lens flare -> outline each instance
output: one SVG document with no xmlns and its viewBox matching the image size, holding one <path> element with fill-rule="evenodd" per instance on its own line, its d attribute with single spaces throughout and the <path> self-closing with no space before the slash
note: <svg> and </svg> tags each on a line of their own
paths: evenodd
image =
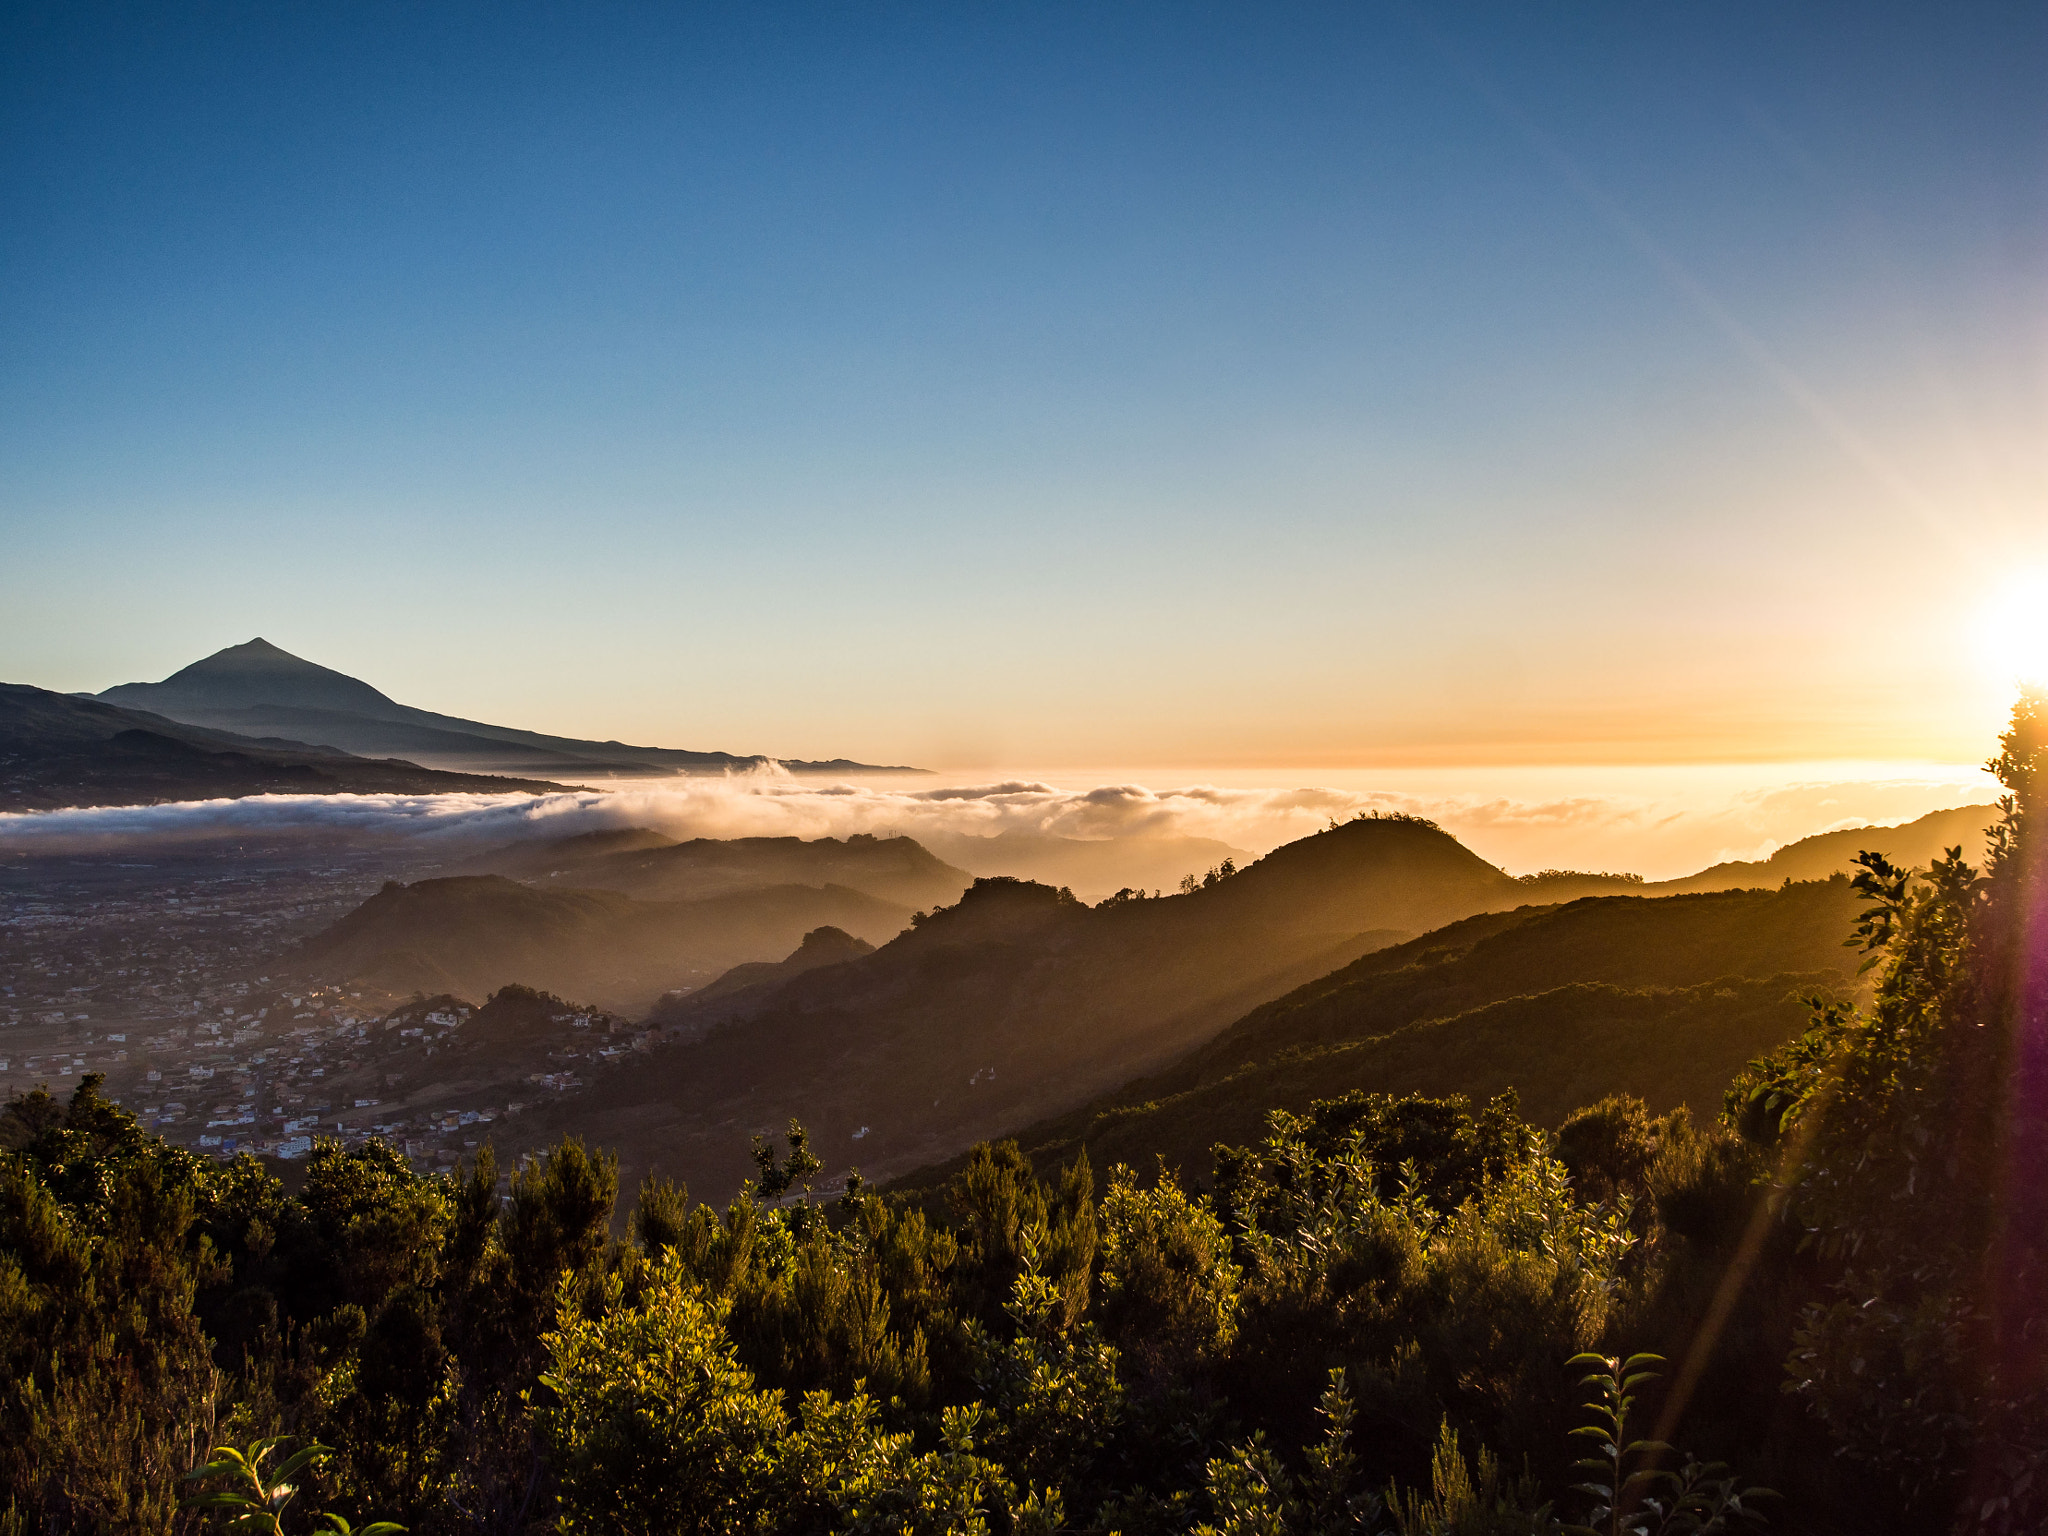
<svg viewBox="0 0 2048 1536">
<path fill-rule="evenodd" d="M 1980 611 L 1978 623 L 1978 643 L 1985 661 L 2000 683 L 2048 685 L 2048 571 L 2038 571 L 2014 578 L 1998 588 Z"/>
</svg>

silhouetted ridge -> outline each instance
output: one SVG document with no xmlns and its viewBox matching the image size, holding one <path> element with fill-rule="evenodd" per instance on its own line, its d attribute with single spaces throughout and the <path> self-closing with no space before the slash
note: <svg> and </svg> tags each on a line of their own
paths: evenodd
<svg viewBox="0 0 2048 1536">
<path fill-rule="evenodd" d="M 367 683 L 303 659 L 259 638 L 219 651 L 154 684 L 134 683 L 107 689 L 98 697 L 117 704 L 129 703 L 160 710 L 176 705 L 210 710 L 239 709 L 286 702 L 305 708 L 340 710 L 382 719 L 403 719 L 403 707 Z"/>
<path fill-rule="evenodd" d="M 880 838 L 867 834 L 805 840 L 793 836 L 677 841 L 644 828 L 508 845 L 469 861 L 456 872 L 495 873 L 565 886 L 614 890 L 645 899 L 676 900 L 694 899 L 770 884 L 846 885 L 916 909 L 951 902 L 969 884 L 969 876 L 932 856 L 921 844 L 907 837 Z"/>
<path fill-rule="evenodd" d="M 1067 891 L 1011 876 L 977 878 L 954 905 L 936 910 L 918 920 L 915 934 L 905 941 L 925 946 L 969 944 L 989 939 L 1018 937 L 1065 918 L 1077 918 L 1088 910 Z"/>
<path fill-rule="evenodd" d="M 875 952 L 875 946 L 836 927 L 824 926 L 807 933 L 798 949 L 780 962 L 751 962 L 735 966 L 705 986 L 688 993 L 673 993 L 662 998 L 650 1013 L 649 1022 L 668 1028 L 679 1038 L 689 1038 L 757 1006 L 766 989 L 819 969 L 852 961 Z"/>
<path fill-rule="evenodd" d="M 379 757 L 399 755 L 446 769 L 608 775 L 716 771 L 767 767 L 771 759 L 762 755 L 645 747 L 561 737 L 453 717 L 400 704 L 364 682 L 299 658 L 260 638 L 213 654 L 156 683 L 123 683 L 97 696 L 107 702 L 152 710 L 187 723 L 246 734 L 278 733 L 330 742 L 350 752 Z M 795 772 L 922 771 L 860 764 L 837 758 L 820 763 L 785 758 L 782 765 Z"/>
<path fill-rule="evenodd" d="M 901 930 L 910 915 L 905 907 L 843 886 L 767 885 L 695 901 L 651 903 L 606 890 L 540 888 L 486 874 L 387 884 L 368 900 L 300 947 L 290 963 L 309 974 L 360 983 L 394 993 L 429 987 L 481 996 L 516 981 L 623 1011 L 643 1011 L 666 991 L 700 986 L 740 963 L 790 952 L 805 934 L 827 926 L 885 939 Z"/>
<path fill-rule="evenodd" d="M 1216 1141 L 1255 1140 L 1270 1109 L 1305 1110 L 1312 1101 L 1349 1090 L 1489 1096 L 1513 1088 L 1537 1123 L 1552 1123 L 1573 1107 L 1619 1091 L 1637 1094 L 1662 1110 L 1681 1102 L 1711 1113 L 1727 1080 L 1745 1061 L 1795 1035 L 1808 1016 L 1800 994 L 1849 986 L 1853 963 L 1841 945 L 1859 904 L 1846 878 L 1784 887 L 1656 897 L 1602 897 L 1474 915 L 1402 944 L 1381 948 L 1257 1008 L 1152 1076 L 1130 1082 L 1080 1110 L 1014 1131 L 1021 1145 L 1043 1166 L 1056 1166 L 1084 1145 L 1093 1161 L 1147 1166 L 1158 1154 L 1182 1166 L 1204 1166 Z M 946 1176 L 943 1165 L 912 1177 L 920 1187 Z"/>
<path fill-rule="evenodd" d="M 1431 822 L 1404 816 L 1365 816 L 1283 846 L 1247 868 L 1196 893 L 1196 899 L 1227 910 L 1293 921 L 1314 921 L 1334 928 L 1349 925 L 1425 930 L 1477 910 L 1521 903 L 1529 899 L 1518 883 Z"/>
<path fill-rule="evenodd" d="M 573 1123 L 587 1135 L 620 1126 L 629 1168 L 658 1161 L 704 1191 L 732 1188 L 748 1169 L 719 1124 L 780 1125 L 793 1115 L 814 1127 L 822 1145 L 859 1135 L 862 1170 L 882 1178 L 1087 1099 L 1173 1059 L 1263 1002 L 1421 929 L 1527 899 L 1518 884 L 1427 822 L 1385 817 L 1344 824 L 1286 847 L 1193 893 L 1086 905 L 1051 884 L 986 876 L 871 954 L 799 974 L 748 971 L 694 1004 L 689 996 L 665 1000 L 658 1016 L 690 1041 L 658 1051 L 643 1070 L 608 1081 Z"/>
<path fill-rule="evenodd" d="M 550 781 L 440 772 L 401 759 L 364 759 L 328 746 L 277 737 L 254 737 L 182 722 L 151 712 L 22 685 L 0 684 L 0 811 L 131 804 L 266 794 L 549 792 L 567 787 Z"/>
</svg>

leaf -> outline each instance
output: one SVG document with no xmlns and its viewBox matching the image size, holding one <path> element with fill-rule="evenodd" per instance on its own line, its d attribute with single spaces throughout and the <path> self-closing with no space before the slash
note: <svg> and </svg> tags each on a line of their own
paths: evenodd
<svg viewBox="0 0 2048 1536">
<path fill-rule="evenodd" d="M 331 1448 L 316 1442 L 307 1446 L 295 1453 L 280 1466 L 273 1475 L 273 1482 L 282 1483 L 315 1459 L 332 1454 Z"/>
</svg>

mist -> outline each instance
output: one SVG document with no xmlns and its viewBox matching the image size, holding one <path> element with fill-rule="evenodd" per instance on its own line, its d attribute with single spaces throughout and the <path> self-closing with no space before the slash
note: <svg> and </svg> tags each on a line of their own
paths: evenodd
<svg viewBox="0 0 2048 1536">
<path fill-rule="evenodd" d="M 1127 845 L 1129 874 L 1114 860 L 1092 859 L 1098 878 L 1157 884 L 1175 841 L 1194 840 L 1257 854 L 1358 814 L 1377 810 L 1426 815 L 1512 874 L 1550 867 L 1626 870 L 1654 879 L 1681 875 L 1724 859 L 1762 857 L 1796 838 L 1845 826 L 1892 823 L 1992 797 L 1988 778 L 1969 767 L 1886 764 L 1859 777 L 1783 767 L 1411 773 L 1395 784 L 1279 785 L 1206 781 L 1156 787 L 1135 780 L 1073 783 L 1071 775 L 1021 776 L 945 784 L 801 780 L 772 771 L 716 777 L 621 780 L 603 789 L 538 795 L 282 795 L 0 815 L 0 857 L 17 859 L 257 841 L 302 844 L 391 845 L 411 858 L 456 858 L 499 844 L 625 827 L 646 827 L 675 838 L 906 836 L 929 841 L 958 863 L 965 839 L 1046 838 Z M 1586 790 L 1556 794 L 1567 776 Z"/>
</svg>

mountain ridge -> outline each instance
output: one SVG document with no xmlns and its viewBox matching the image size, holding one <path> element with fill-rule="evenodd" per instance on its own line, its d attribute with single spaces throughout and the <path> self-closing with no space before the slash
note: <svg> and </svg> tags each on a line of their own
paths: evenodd
<svg viewBox="0 0 2048 1536">
<path fill-rule="evenodd" d="M 558 793 L 577 787 L 557 782 L 433 770 L 400 758 L 361 758 L 330 746 L 277 737 L 255 738 L 174 720 L 151 712 L 20 684 L 0 684 L 0 811 L 47 810 L 270 794 Z"/>
<path fill-rule="evenodd" d="M 1354 1090 L 1486 1096 L 1514 1087 L 1537 1124 L 1611 1093 L 1636 1093 L 1662 1110 L 1683 1102 L 1710 1116 L 1721 1088 L 1745 1062 L 1799 1033 L 1808 1015 L 1800 994 L 1850 990 L 1853 970 L 1841 947 L 1860 903 L 1848 880 L 1841 876 L 1769 890 L 1744 889 L 1662 896 L 1604 896 L 1474 915 L 1403 943 L 1379 949 L 1255 1008 L 1157 1071 L 1139 1076 L 1075 1109 L 1007 1131 L 1040 1168 L 1055 1167 L 1085 1147 L 1092 1162 L 1149 1166 L 1156 1155 L 1189 1170 L 1204 1169 L 1218 1140 L 1256 1140 L 1268 1110 L 1305 1111 L 1311 1102 Z M 957 1166 L 949 1159 L 903 1176 L 901 1188 L 933 1188 Z"/>
<path fill-rule="evenodd" d="M 643 1013 L 666 991 L 703 984 L 743 963 L 791 950 L 805 934 L 826 927 L 889 938 L 907 925 L 909 908 L 845 886 L 763 885 L 693 901 L 644 901 L 609 890 L 539 888 L 491 874 L 387 882 L 382 889 L 278 962 L 285 971 L 368 986 L 390 994 L 443 991 L 481 997 L 513 983 L 582 998 L 620 1012 Z"/>
<path fill-rule="evenodd" d="M 680 841 L 645 827 L 603 830 L 545 841 L 512 843 L 473 857 L 446 872 L 453 874 L 492 873 L 540 884 L 614 890 L 645 900 L 685 900 L 769 884 L 846 885 L 915 910 L 953 901 L 971 884 L 972 876 L 939 860 L 914 838 L 861 833 L 805 840 L 792 835 Z"/>
<path fill-rule="evenodd" d="M 1386 817 L 1345 823 L 1268 855 L 1266 861 L 1188 894 L 1085 904 L 1050 886 L 1004 877 L 980 879 L 960 898 L 869 953 L 708 1001 L 714 1020 L 700 1039 L 662 1045 L 632 1075 L 611 1080 L 546 1125 L 620 1145 L 630 1176 L 656 1166 L 707 1192 L 735 1186 L 747 1172 L 746 1134 L 801 1119 L 823 1153 L 836 1146 L 878 1177 L 900 1173 L 1082 1102 L 1176 1058 L 1260 1004 L 1416 932 L 1469 914 L 1475 905 L 1521 901 L 1519 884 L 1426 822 Z M 687 996 L 651 1021 L 692 1026 Z"/>
<path fill-rule="evenodd" d="M 634 745 L 557 736 L 446 715 L 401 704 L 364 681 L 303 659 L 259 637 L 191 663 L 159 682 L 119 684 L 88 696 L 109 704 L 148 709 L 184 723 L 247 734 L 275 731 L 310 732 L 348 752 L 404 753 L 428 765 L 461 771 L 554 771 L 593 777 L 761 770 L 775 765 L 794 773 L 924 773 L 903 765 L 868 765 L 840 758 L 817 761 Z"/>
</svg>

